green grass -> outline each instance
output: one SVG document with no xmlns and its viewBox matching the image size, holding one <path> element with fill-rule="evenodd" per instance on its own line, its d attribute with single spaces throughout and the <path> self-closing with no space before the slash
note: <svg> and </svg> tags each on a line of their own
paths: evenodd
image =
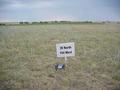
<svg viewBox="0 0 120 90">
<path fill-rule="evenodd" d="M 120 90 L 120 24 L 83 24 L 57 24 L 51 25 L 32 25 L 4 26 L 0 26 L 0 90 Z M 56 72 L 54 68 L 54 64 L 59 63 L 64 63 L 64 58 L 56 58 L 56 44 L 63 42 L 75 42 L 76 53 L 75 57 L 68 57 L 67 66 L 64 70 L 58 71 Z"/>
</svg>

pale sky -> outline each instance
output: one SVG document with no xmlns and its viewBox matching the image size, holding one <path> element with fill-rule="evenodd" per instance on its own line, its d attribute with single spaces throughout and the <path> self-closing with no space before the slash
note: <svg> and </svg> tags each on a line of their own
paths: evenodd
<svg viewBox="0 0 120 90">
<path fill-rule="evenodd" d="M 0 0 L 0 21 L 52 21 L 56 20 L 61 21 L 59 20 L 64 20 L 69 21 L 67 20 L 74 21 L 120 21 L 120 0 Z"/>
</svg>

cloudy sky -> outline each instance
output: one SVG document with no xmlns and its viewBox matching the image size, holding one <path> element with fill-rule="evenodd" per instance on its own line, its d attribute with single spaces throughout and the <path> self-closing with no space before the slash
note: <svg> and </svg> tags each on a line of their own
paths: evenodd
<svg viewBox="0 0 120 90">
<path fill-rule="evenodd" d="M 105 20 L 114 21 L 120 21 L 120 0 L 0 0 L 0 21 L 46 21 L 53 20 L 51 21 L 58 20 L 67 20 L 84 21 L 88 20 L 93 21 L 107 21 Z"/>
</svg>

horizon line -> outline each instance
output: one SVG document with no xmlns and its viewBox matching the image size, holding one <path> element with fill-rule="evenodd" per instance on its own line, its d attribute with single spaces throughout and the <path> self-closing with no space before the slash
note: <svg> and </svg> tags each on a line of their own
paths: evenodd
<svg viewBox="0 0 120 90">
<path fill-rule="evenodd" d="M 28 20 L 22 21 L 23 20 L 19 21 L 0 21 L 0 23 L 4 23 L 7 22 L 5 23 L 9 22 L 7 23 L 14 22 L 18 23 L 17 22 L 19 23 L 20 22 L 120 22 L 118 19 L 118 21 L 114 20 L 116 21 L 112 20 L 80 20 L 82 21 L 78 20 L 47 20 L 33 21 L 26 21 Z"/>
</svg>

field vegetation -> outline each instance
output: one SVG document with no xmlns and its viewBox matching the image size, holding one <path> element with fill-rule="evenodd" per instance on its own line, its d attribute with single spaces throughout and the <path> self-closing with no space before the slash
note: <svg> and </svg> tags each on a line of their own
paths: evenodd
<svg viewBox="0 0 120 90">
<path fill-rule="evenodd" d="M 120 90 L 120 24 L 108 23 L 110 24 L 55 24 L 31 25 L 26 25 L 0 26 L 0 90 Z M 68 57 L 67 65 L 65 70 L 61 70 L 55 71 L 54 65 L 57 63 L 64 63 L 64 58 L 56 58 L 56 43 L 64 43 L 66 42 L 75 42 L 75 48 L 76 52 L 75 57 Z"/>
</svg>

